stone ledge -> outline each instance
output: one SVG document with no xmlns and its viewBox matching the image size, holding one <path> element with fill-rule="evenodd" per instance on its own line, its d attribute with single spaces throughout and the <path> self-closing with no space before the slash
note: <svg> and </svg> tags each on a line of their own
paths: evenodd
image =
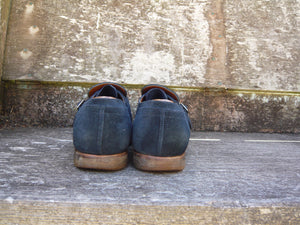
<svg viewBox="0 0 300 225">
<path fill-rule="evenodd" d="M 103 224 L 193 224 L 283 224 L 299 224 L 300 220 L 299 216 L 300 212 L 299 207 L 253 207 L 231 208 L 225 208 L 198 206 L 178 206 L 126 205 L 104 204 L 59 203 L 43 202 L 21 202 L 9 203 L 0 201 L 1 216 L 0 223 L 11 224 Z"/>
<path fill-rule="evenodd" d="M 1 154 L 0 173 L 0 223 L 39 224 L 52 222 L 68 224 L 84 222 L 110 224 L 134 224 L 138 223 L 149 224 L 197 224 L 201 223 L 258 224 L 297 224 L 300 220 L 300 198 L 299 194 L 300 170 L 299 160 L 300 136 L 295 134 L 275 134 L 196 132 L 192 133 L 186 156 L 187 166 L 181 173 L 147 173 L 136 170 L 131 163 L 123 170 L 115 172 L 102 172 L 76 169 L 73 164 L 72 128 L 18 128 L 18 129 L 0 129 L 0 150 Z"/>
</svg>

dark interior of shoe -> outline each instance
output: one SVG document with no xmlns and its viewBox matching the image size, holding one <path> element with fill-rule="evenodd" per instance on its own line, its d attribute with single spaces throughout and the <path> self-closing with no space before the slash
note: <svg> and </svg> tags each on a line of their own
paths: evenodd
<svg viewBox="0 0 300 225">
<path fill-rule="evenodd" d="M 106 85 L 108 86 L 103 87 L 95 97 L 96 98 L 105 98 L 103 97 L 117 98 L 122 99 L 121 95 L 119 93 L 116 89 L 116 88 L 111 85 Z"/>
</svg>

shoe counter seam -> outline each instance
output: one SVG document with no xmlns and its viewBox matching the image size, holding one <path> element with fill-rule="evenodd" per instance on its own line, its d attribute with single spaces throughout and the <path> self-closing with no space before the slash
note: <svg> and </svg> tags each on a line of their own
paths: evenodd
<svg viewBox="0 0 300 225">
<path fill-rule="evenodd" d="M 104 117 L 105 109 L 100 109 L 102 110 L 99 110 L 98 119 L 97 117 L 98 121 L 99 126 L 98 124 L 97 137 L 97 147 L 99 147 L 99 154 L 103 154 L 103 137 L 104 121 Z"/>
<path fill-rule="evenodd" d="M 165 112 L 166 114 L 165 110 L 162 110 L 161 114 L 160 115 L 160 125 L 158 135 L 159 138 L 158 143 L 157 150 L 158 148 L 158 155 L 161 155 L 163 143 L 164 136 L 165 116 Z"/>
</svg>

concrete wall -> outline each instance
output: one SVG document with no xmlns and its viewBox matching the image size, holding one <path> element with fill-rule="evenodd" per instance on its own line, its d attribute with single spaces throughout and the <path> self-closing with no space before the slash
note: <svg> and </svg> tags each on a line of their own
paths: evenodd
<svg viewBox="0 0 300 225">
<path fill-rule="evenodd" d="M 203 86 L 221 86 L 251 89 L 300 91 L 300 39 L 299 16 L 300 2 L 296 0 L 273 1 L 231 0 L 222 0 L 206 1 L 202 0 L 174 1 L 163 0 L 123 1 L 74 0 L 64 1 L 59 0 L 43 1 L 13 0 L 7 44 L 7 49 L 4 78 L 8 80 L 23 79 L 87 82 L 114 81 L 132 84 L 143 84 L 151 82 L 157 82 L 168 85 L 196 87 Z"/>
<path fill-rule="evenodd" d="M 2 113 L 3 107 L 3 94 L 4 96 L 3 90 L 3 86 L 1 81 L 2 77 L 3 67 L 4 54 L 5 48 L 5 43 L 6 39 L 8 22 L 10 9 L 11 0 L 0 0 L 0 114 Z"/>
<path fill-rule="evenodd" d="M 125 84 L 129 89 L 134 85 L 157 83 L 184 89 L 183 100 L 192 108 L 194 125 L 198 129 L 221 130 L 225 127 L 235 130 L 247 131 L 246 127 L 251 125 L 254 121 L 269 121 L 262 127 L 258 125 L 250 131 L 274 130 L 270 124 L 275 120 L 282 119 L 288 125 L 299 119 L 300 91 L 300 0 L 256 0 L 189 0 L 185 1 L 155 0 L 136 1 L 60 0 L 45 1 L 39 0 L 12 0 L 12 7 L 10 16 L 3 75 L 8 90 L 12 82 L 21 81 L 44 81 L 54 82 L 76 82 L 69 85 L 85 87 L 90 83 L 112 81 Z M 204 118 L 200 107 L 208 107 L 207 112 L 218 113 L 218 120 L 212 120 L 210 116 Z M 243 100 L 228 104 L 228 95 L 223 93 L 231 93 Z M 276 131 L 299 131 L 300 127 L 294 123 L 294 126 L 281 129 L 277 126 Z M 202 105 L 210 96 L 214 96 L 215 104 Z M 13 103 L 7 98 L 7 112 L 12 112 Z M 198 93 L 196 102 L 184 96 L 193 96 L 194 90 Z M 260 112 L 252 112 L 250 105 L 254 102 Z M 273 109 L 265 110 L 265 104 L 271 100 Z M 252 103 L 246 107 L 240 107 L 241 101 L 246 104 L 250 98 Z M 205 88 L 217 89 L 218 95 L 213 91 L 204 92 Z M 51 104 L 52 100 L 46 97 L 42 100 Z M 222 117 L 226 114 L 229 119 L 225 123 Z M 246 121 L 248 114 L 256 115 Z M 239 91 L 246 89 L 249 96 Z M 75 95 L 83 93 L 81 87 Z M 270 93 L 277 97 L 269 99 Z M 289 117 L 286 112 L 293 112 Z M 48 109 L 40 109 L 46 113 Z M 8 91 L 6 96 L 12 96 Z M 73 118 L 71 112 L 68 117 Z"/>
<path fill-rule="evenodd" d="M 283 90 L 300 91 L 300 0 L 258 0 L 254 1 L 248 0 L 235 0 L 233 1 L 226 1 L 224 8 L 226 19 L 225 21 L 228 53 L 227 56 L 228 69 L 231 77 L 230 81 L 232 86 L 238 86 L 271 90 Z"/>
<path fill-rule="evenodd" d="M 283 132 L 300 133 L 300 99 L 299 95 L 292 93 L 257 91 L 214 89 L 205 88 L 191 91 L 186 89 L 176 88 L 176 91 L 182 100 L 188 107 L 193 129 L 199 131 L 203 130 L 210 131 L 232 131 L 255 132 Z M 76 112 L 76 104 L 85 97 L 89 88 L 88 84 L 71 85 L 66 83 L 30 82 L 6 82 L 6 113 L 9 117 L 9 126 L 26 126 L 30 125 L 39 126 L 71 126 L 73 122 L 73 117 Z M 134 115 L 140 93 L 140 87 L 126 85 L 133 115 Z"/>
<path fill-rule="evenodd" d="M 7 33 L 7 29 L 9 16 L 11 0 L 0 0 L 0 39 L 0 80 L 2 76 L 2 70 L 4 54 L 6 37 Z"/>
</svg>

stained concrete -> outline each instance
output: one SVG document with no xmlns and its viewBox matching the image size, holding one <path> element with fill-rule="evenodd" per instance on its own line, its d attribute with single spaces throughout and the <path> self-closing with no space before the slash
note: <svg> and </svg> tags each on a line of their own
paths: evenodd
<svg viewBox="0 0 300 225">
<path fill-rule="evenodd" d="M 221 87 L 245 89 L 300 91 L 299 45 L 299 15 L 300 4 L 297 0 L 271 1 L 218 0 L 208 1 L 201 0 L 175 1 L 156 1 L 152 0 L 142 1 L 99 1 L 93 0 L 41 1 L 13 0 L 5 55 L 4 80 L 29 80 L 90 82 L 113 81 L 130 84 L 159 83 L 174 86 L 207 87 Z"/>
<path fill-rule="evenodd" d="M 300 86 L 300 38 L 299 25 L 300 19 L 299 14 L 300 6 L 300 2 L 296 0 L 280 1 L 267 1 L 236 0 L 232 1 L 226 1 L 224 8 L 226 32 L 226 40 L 228 49 L 227 60 L 227 67 L 231 76 L 230 83 L 233 87 L 243 85 L 251 89 L 256 88 L 267 90 L 269 89 L 278 90 L 299 90 Z"/>
<path fill-rule="evenodd" d="M 9 34 L 7 41 L 7 50 L 4 79 L 13 79 L 53 80 L 64 81 L 113 81 L 135 84 L 154 82 L 177 85 L 183 85 L 203 83 L 207 61 L 210 56 L 211 48 L 209 41 L 209 26 L 205 16 L 206 10 L 210 7 L 206 1 L 154 1 L 150 0 L 144 1 L 79 1 L 75 0 L 64 2 L 58 0 L 43 2 L 39 1 L 13 0 Z"/>
<path fill-rule="evenodd" d="M 11 0 L 0 0 L 0 114 L 2 113 L 3 109 L 3 100 L 4 102 L 3 95 L 3 85 L 1 81 L 2 81 L 3 65 L 4 56 L 6 40 L 8 23 L 9 19 L 9 14 L 10 10 Z"/>
<path fill-rule="evenodd" d="M 180 173 L 149 173 L 136 170 L 131 163 L 123 170 L 115 172 L 102 172 L 77 169 L 73 164 L 73 156 L 72 129 L 68 128 L 36 129 L 21 128 L 17 129 L 0 129 L 0 188 L 0 221 L 15 223 L 44 223 L 51 221 L 58 221 L 65 223 L 72 221 L 79 223 L 84 219 L 91 222 L 114 223 L 139 222 L 150 223 L 172 221 L 176 224 L 181 224 L 218 223 L 224 223 L 239 224 L 243 223 L 268 224 L 299 224 L 300 202 L 300 193 L 299 189 L 300 179 L 300 136 L 292 134 L 220 133 L 197 132 L 192 133 L 186 156 L 186 168 Z"/>
<path fill-rule="evenodd" d="M 300 93 L 288 92 L 275 92 L 229 89 L 220 88 L 218 89 L 201 88 L 197 89 L 187 89 L 176 87 L 174 89 L 179 95 L 181 100 L 189 109 L 189 113 L 194 131 L 225 131 L 260 132 L 277 132 L 300 133 Z M 76 106 L 82 99 L 86 98 L 87 93 L 92 84 L 60 83 L 18 82 L 5 82 L 5 116 L 0 122 L 0 127 L 7 126 L 20 126 L 63 127 L 72 125 L 74 116 L 76 112 Z M 127 89 L 133 115 L 135 115 L 137 105 L 140 94 L 141 86 L 132 86 L 124 85 Z"/>
<path fill-rule="evenodd" d="M 3 76 L 4 84 L 0 86 L 0 95 L 5 102 L 4 116 L 0 115 L 0 128 L 8 124 L 15 126 L 71 126 L 75 112 L 73 107 L 85 94 L 88 87 L 101 81 L 111 81 L 123 84 L 129 89 L 131 104 L 134 113 L 136 106 L 140 86 L 151 83 L 164 84 L 176 88 L 185 104 L 189 106 L 194 130 L 220 131 L 267 132 L 288 132 L 299 133 L 300 129 L 299 107 L 300 75 L 299 59 L 300 55 L 299 16 L 300 3 L 296 0 L 271 1 L 213 0 L 164 1 L 159 0 L 135 1 L 98 1 L 94 0 L 42 1 L 12 0 L 6 41 L 1 40 L 2 49 L 6 48 L 4 59 Z M 0 9 L 7 9 L 10 2 L 6 0 L 4 6 Z M 3 20 L 6 24 L 8 19 Z"/>
<path fill-rule="evenodd" d="M 14 204 L 0 201 L 0 206 L 0 222 L 7 224 L 55 224 L 117 224 L 126 224 L 130 225 L 135 224 L 180 224 L 184 225 L 219 224 L 230 224 L 234 225 L 247 224 L 266 224 L 264 225 L 273 224 L 281 225 L 292 224 L 299 224 L 299 208 L 295 207 L 266 207 L 232 208 L 223 208 L 192 206 L 142 206 L 134 205 L 94 204 L 59 203 L 41 202 L 14 202 Z"/>
<path fill-rule="evenodd" d="M 0 80 L 2 77 L 2 70 L 4 55 L 5 45 L 6 41 L 7 29 L 9 19 L 9 15 L 10 9 L 11 0 L 1 0 L 0 3 L 0 43 Z"/>
<path fill-rule="evenodd" d="M 73 164 L 73 157 L 72 128 L 36 129 L 20 128 L 18 129 L 0 130 L 1 145 L 1 199 L 22 200 L 32 200 L 68 202 L 96 202 L 116 204 L 185 205 L 200 205 L 241 207 L 274 205 L 272 206 L 295 205 L 300 203 L 299 181 L 300 166 L 299 162 L 300 152 L 300 135 L 274 134 L 211 133 L 192 133 L 186 159 L 187 164 L 184 172 L 174 173 L 147 173 L 135 170 L 130 164 L 125 170 L 114 172 L 101 172 L 76 169 Z M 265 142 L 249 142 L 249 140 L 276 140 L 280 142 Z M 211 139 L 220 139 L 219 141 Z"/>
</svg>

